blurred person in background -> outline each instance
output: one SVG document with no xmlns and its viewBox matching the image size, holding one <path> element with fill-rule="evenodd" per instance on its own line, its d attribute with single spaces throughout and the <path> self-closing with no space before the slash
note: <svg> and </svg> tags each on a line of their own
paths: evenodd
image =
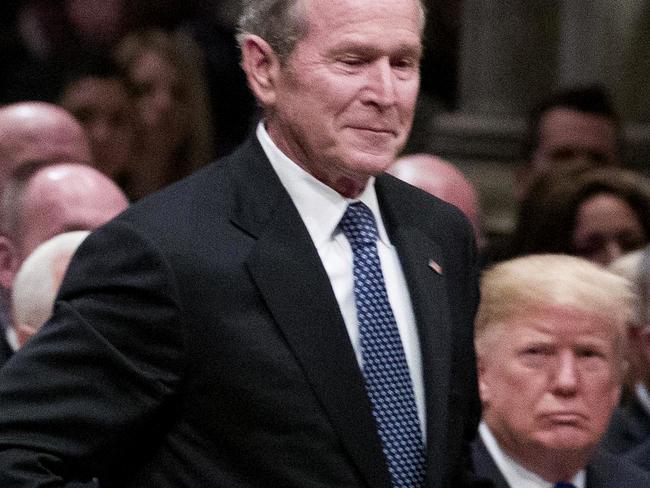
<svg viewBox="0 0 650 488">
<path fill-rule="evenodd" d="M 137 134 L 135 153 L 137 164 L 132 167 L 131 198 L 137 199 L 153 192 L 189 174 L 212 160 L 212 128 L 207 90 L 202 71 L 201 53 L 191 39 L 181 33 L 171 33 L 160 30 L 148 30 L 130 34 L 121 40 L 115 51 L 115 59 L 122 72 L 134 104 Z"/>
<path fill-rule="evenodd" d="M 529 113 L 527 133 L 523 148 L 523 162 L 516 172 L 515 189 L 515 196 L 518 201 L 522 201 L 533 183 L 540 175 L 561 170 L 567 163 L 582 162 L 588 167 L 623 166 L 623 140 L 619 117 L 613 105 L 609 92 L 602 86 L 578 86 L 560 89 L 538 103 Z"/>
<path fill-rule="evenodd" d="M 626 278 L 632 283 L 639 298 L 638 313 L 628 326 L 629 364 L 627 387 L 621 404 L 614 413 L 607 433 L 602 443 L 603 447 L 614 453 L 623 453 L 631 450 L 650 438 L 650 277 L 650 246 L 615 259 L 608 267 L 611 271 Z"/>
<path fill-rule="evenodd" d="M 476 240 L 479 250 L 484 247 L 485 241 L 482 230 L 481 218 L 482 214 L 476 189 L 463 173 L 451 163 L 435 155 L 422 153 L 404 155 L 397 159 L 386 172 L 457 207 L 470 222 L 474 230 Z"/>
<path fill-rule="evenodd" d="M 12 323 L 13 334 L 11 336 L 12 345 L 16 350 L 23 346 L 40 328 L 51 316 L 56 295 L 73 254 L 81 243 L 88 235 L 89 231 L 82 230 L 66 232 L 55 236 L 41 244 L 33 251 L 21 265 L 13 282 L 11 297 Z"/>
<path fill-rule="evenodd" d="M 122 0 L 23 0 L 15 9 L 12 27 L 5 35 L 11 40 L 4 47 L 3 68 L 0 74 L 0 102 L 13 102 L 27 100 L 55 101 L 61 89 L 65 74 L 69 67 L 91 55 L 109 52 L 113 45 L 124 33 L 133 29 L 141 20 L 137 14 L 139 0 L 126 1 Z"/>
<path fill-rule="evenodd" d="M 93 156 L 92 165 L 110 177 L 129 195 L 132 169 L 135 163 L 134 155 L 136 135 L 134 111 L 128 91 L 115 65 L 108 56 L 90 57 L 82 63 L 71 68 L 59 98 L 59 103 L 79 120 L 85 129 L 91 144 Z"/>
<path fill-rule="evenodd" d="M 89 163 L 92 158 L 89 140 L 83 128 L 73 116 L 62 108 L 48 103 L 29 101 L 0 106 L 0 200 L 6 183 L 16 169 L 30 161 L 38 160 L 48 163 L 54 163 L 62 161 L 70 161 L 78 163 Z M 2 363 L 13 353 L 5 338 L 10 321 L 8 304 L 9 299 L 7 287 L 0 286 L 0 363 Z M 5 231 L 5 217 L 0 206 L 0 233 Z"/>
<path fill-rule="evenodd" d="M 583 163 L 577 162 L 557 171 L 543 175 L 534 183 L 520 207 L 511 248 L 512 256 L 540 253 L 563 253 L 580 256 L 605 266 L 624 254 L 640 248 L 649 242 L 650 234 L 650 182 L 638 173 L 620 168 L 585 168 Z"/>
<path fill-rule="evenodd" d="M 89 164 L 92 160 L 91 144 L 82 126 L 69 112 L 58 106 L 48 103 L 31 101 L 11 104 L 0 107 L 0 194 L 6 180 L 13 171 L 26 162 L 37 160 L 54 163 L 64 161 Z"/>
<path fill-rule="evenodd" d="M 128 200 L 116 184 L 104 174 L 87 165 L 67 163 L 51 164 L 41 162 L 25 163 L 17 169 L 5 185 L 0 208 L 4 217 L 4 228 L 0 237 L 0 284 L 4 290 L 11 290 L 16 273 L 22 263 L 39 244 L 60 233 L 75 230 L 92 230 L 103 224 L 128 207 Z M 9 309 L 9 304 L 5 303 L 5 309 Z"/>
</svg>

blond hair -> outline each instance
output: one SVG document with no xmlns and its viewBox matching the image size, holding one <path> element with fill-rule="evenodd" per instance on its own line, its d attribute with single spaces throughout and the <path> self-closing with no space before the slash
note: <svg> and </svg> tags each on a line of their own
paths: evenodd
<svg viewBox="0 0 650 488">
<path fill-rule="evenodd" d="M 638 298 L 630 281 L 582 258 L 559 254 L 540 254 L 516 258 L 498 264 L 484 272 L 481 281 L 481 299 L 475 323 L 475 339 L 478 356 L 486 353 L 488 340 L 499 326 L 519 317 L 550 307 L 561 307 L 568 310 L 588 313 L 599 317 L 615 329 L 622 349 L 626 345 L 626 328 L 637 316 Z"/>
</svg>

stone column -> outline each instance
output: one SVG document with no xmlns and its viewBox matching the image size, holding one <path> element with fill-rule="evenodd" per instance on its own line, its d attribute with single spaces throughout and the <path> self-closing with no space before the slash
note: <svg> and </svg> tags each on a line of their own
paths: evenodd
<svg viewBox="0 0 650 488">
<path fill-rule="evenodd" d="M 557 0 L 465 0 L 463 10 L 460 61 L 460 110 L 465 113 L 498 115 L 524 114 L 534 101 L 548 91 L 555 79 L 556 67 L 556 52 L 558 36 L 559 9 Z"/>
</svg>

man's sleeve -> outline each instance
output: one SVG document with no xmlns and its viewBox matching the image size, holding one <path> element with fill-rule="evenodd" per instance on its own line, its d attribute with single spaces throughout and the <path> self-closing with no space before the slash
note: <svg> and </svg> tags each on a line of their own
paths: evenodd
<svg viewBox="0 0 650 488">
<path fill-rule="evenodd" d="M 183 323 L 173 271 L 156 248 L 126 224 L 114 222 L 90 235 L 78 250 L 69 268 L 58 298 L 53 317 L 30 342 L 0 370 L 0 486 L 4 488 L 18 487 L 67 486 L 73 480 L 100 476 L 137 451 L 140 440 L 147 438 L 147 429 L 164 424 L 166 407 L 173 400 L 181 377 L 183 347 Z"/>
</svg>

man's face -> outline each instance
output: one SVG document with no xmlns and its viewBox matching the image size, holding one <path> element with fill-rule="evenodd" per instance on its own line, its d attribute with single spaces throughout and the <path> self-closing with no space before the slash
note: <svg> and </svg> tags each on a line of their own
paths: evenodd
<svg viewBox="0 0 650 488">
<path fill-rule="evenodd" d="M 129 73 L 130 82 L 135 93 L 134 99 L 136 111 L 145 134 L 150 143 L 163 144 L 173 149 L 186 138 L 189 116 L 188 95 L 183 79 L 183 74 L 164 56 L 154 50 L 144 52 L 130 68 Z"/>
<path fill-rule="evenodd" d="M 611 414 L 618 402 L 622 377 L 622 355 L 616 332 L 605 320 L 592 314 L 555 307 L 536 312 L 528 312 L 497 327 L 484 354 L 479 358 L 479 380 L 485 420 L 504 450 L 525 465 L 534 465 L 536 455 L 553 453 L 560 460 L 563 456 L 590 455 L 606 429 Z"/>
<path fill-rule="evenodd" d="M 327 2 L 304 0 L 308 22 L 308 33 L 297 45 L 277 75 L 274 101 L 268 106 L 267 129 L 278 146 L 293 160 L 326 184 L 343 193 L 352 186 L 354 193 L 365 185 L 368 177 L 382 172 L 395 158 L 408 136 L 419 86 L 419 63 L 421 56 L 421 38 L 422 20 L 415 0 L 332 0 Z"/>
<path fill-rule="evenodd" d="M 542 172 L 557 168 L 568 162 L 582 162 L 596 166 L 608 166 L 620 164 L 619 150 L 616 126 L 611 120 L 603 116 L 581 112 L 567 108 L 558 107 L 550 110 L 542 115 L 539 127 L 539 144 L 532 157 L 534 171 Z"/>
<path fill-rule="evenodd" d="M 95 166 L 109 176 L 116 177 L 122 172 L 127 170 L 132 158 L 134 124 L 130 113 L 131 107 L 127 92 L 121 81 L 115 78 L 86 77 L 72 83 L 65 92 L 61 100 L 62 106 L 72 113 L 83 125 L 91 140 Z"/>
</svg>

